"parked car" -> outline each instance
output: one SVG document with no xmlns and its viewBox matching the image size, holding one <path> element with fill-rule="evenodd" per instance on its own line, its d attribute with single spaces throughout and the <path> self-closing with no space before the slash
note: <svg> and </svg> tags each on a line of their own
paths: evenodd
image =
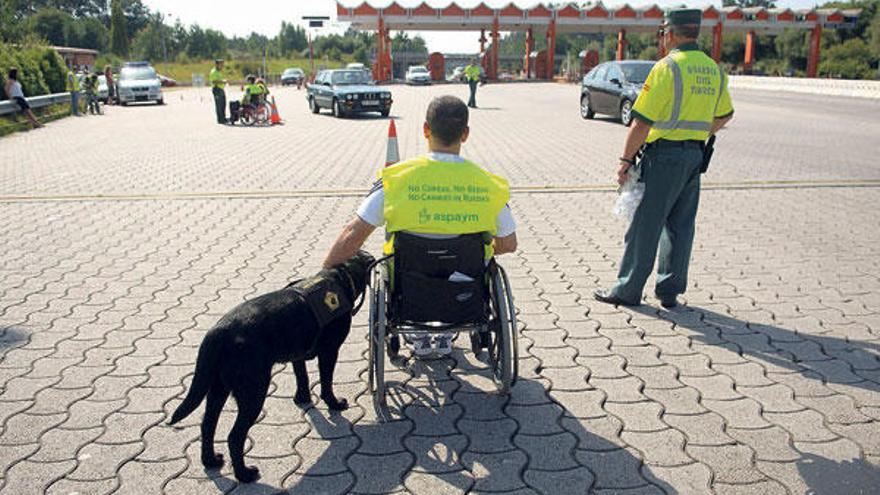
<svg viewBox="0 0 880 495">
<path fill-rule="evenodd" d="M 365 64 L 361 63 L 353 62 L 355 63 L 351 63 L 347 64 L 346 69 L 359 70 L 366 70 Z"/>
<path fill-rule="evenodd" d="M 364 70 L 336 69 L 338 70 L 325 70 L 318 73 L 315 80 L 307 89 L 306 97 L 312 113 L 319 113 L 321 108 L 330 108 L 336 117 L 341 118 L 354 113 L 377 112 L 384 116 L 388 117 L 393 102 L 391 92 L 374 84 L 368 72 Z"/>
<path fill-rule="evenodd" d="M 98 97 L 100 101 L 106 104 L 108 100 L 109 96 L 109 89 L 107 84 L 107 80 L 105 75 L 102 74 L 98 76 L 99 85 L 98 90 Z"/>
<path fill-rule="evenodd" d="M 625 60 L 608 62 L 598 65 L 583 77 L 580 100 L 580 112 L 583 119 L 592 119 L 596 113 L 617 116 L 626 127 L 632 123 L 632 106 L 639 94 L 655 62 L 651 61 Z"/>
<path fill-rule="evenodd" d="M 282 86 L 293 85 L 301 85 L 305 78 L 305 72 L 300 68 L 288 68 L 283 71 L 281 76 L 281 80 Z"/>
<path fill-rule="evenodd" d="M 121 69 L 117 84 L 117 98 L 120 104 L 124 106 L 134 102 L 144 102 L 153 101 L 160 105 L 164 104 L 164 99 L 161 87 L 161 82 L 154 68 L 147 62 L 127 62 Z"/>
<path fill-rule="evenodd" d="M 447 81 L 454 82 L 462 82 L 464 79 L 464 66 L 458 66 L 454 68 L 454 69 L 451 75 L 447 77 Z"/>
<path fill-rule="evenodd" d="M 412 66 L 408 68 L 405 77 L 405 82 L 410 85 L 419 84 L 427 85 L 431 84 L 431 75 L 427 68 L 423 66 Z"/>
</svg>

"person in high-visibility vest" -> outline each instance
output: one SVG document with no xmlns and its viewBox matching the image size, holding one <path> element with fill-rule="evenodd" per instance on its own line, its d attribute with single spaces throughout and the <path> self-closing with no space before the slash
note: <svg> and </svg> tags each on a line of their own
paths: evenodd
<svg viewBox="0 0 880 495">
<path fill-rule="evenodd" d="M 78 77 L 72 69 L 69 69 L 67 73 L 66 84 L 66 91 L 71 93 L 71 114 L 75 116 L 79 116 L 79 96 L 80 86 Z"/>
<path fill-rule="evenodd" d="M 225 62 L 221 59 L 216 59 L 214 68 L 210 71 L 209 79 L 215 104 L 216 119 L 218 124 L 227 124 L 228 120 L 226 116 L 226 100 L 225 87 L 227 83 L 223 76 L 222 72 Z"/>
<path fill-rule="evenodd" d="M 472 59 L 469 64 L 465 67 L 464 72 L 465 77 L 469 86 L 470 94 L 467 106 L 471 108 L 477 108 L 475 97 L 476 97 L 477 86 L 481 78 L 481 73 L 480 68 L 477 64 L 476 60 Z"/>
<path fill-rule="evenodd" d="M 83 82 L 83 87 L 86 97 L 86 111 L 90 114 L 100 114 L 100 106 L 98 98 L 99 82 L 97 74 L 91 72 L 87 72 Z"/>
<path fill-rule="evenodd" d="M 265 86 L 265 84 L 260 84 L 255 75 L 248 75 L 246 78 L 247 83 L 244 88 L 244 93 L 241 100 L 241 106 L 249 105 L 256 107 L 261 102 L 268 90 Z"/>
<path fill-rule="evenodd" d="M 441 96 L 430 102 L 423 127 L 423 134 L 428 143 L 429 154 L 391 165 L 381 171 L 380 177 L 358 209 L 355 217 L 345 226 L 322 263 L 327 268 L 340 264 L 355 254 L 375 229 L 383 225 L 389 235 L 383 251 L 390 253 L 393 249 L 393 237 L 395 232 L 406 232 L 428 237 L 440 235 L 453 236 L 471 233 L 488 232 L 493 238 L 493 244 L 487 247 L 487 260 L 493 256 L 515 251 L 517 246 L 516 223 L 508 203 L 510 191 L 507 180 L 486 171 L 476 164 L 460 156 L 461 146 L 469 138 L 468 109 L 462 100 L 453 96 Z M 452 351 L 452 334 L 443 334 L 434 339 L 436 353 L 447 354 Z M 411 339 L 416 355 L 433 353 L 431 337 Z M 472 194 L 441 194 L 436 191 L 476 191 Z M 421 193 L 412 194 L 415 189 Z"/>
<path fill-rule="evenodd" d="M 700 31 L 701 11 L 697 9 L 678 9 L 667 12 L 663 39 L 672 52 L 653 67 L 632 109 L 633 123 L 626 139 L 617 177 L 622 186 L 627 180 L 630 167 L 638 167 L 645 186 L 644 194 L 625 237 L 625 250 L 619 269 L 617 282 L 611 290 L 598 289 L 593 296 L 601 302 L 623 305 L 640 305 L 644 286 L 652 270 L 659 246 L 658 270 L 654 292 L 663 307 L 669 309 L 678 305 L 677 296 L 685 292 L 700 193 L 700 177 L 708 163 L 707 140 L 721 129 L 733 116 L 733 108 L 725 74 L 713 60 L 699 49 L 697 41 Z M 635 160 L 640 148 L 644 153 L 638 165 Z"/>
</svg>

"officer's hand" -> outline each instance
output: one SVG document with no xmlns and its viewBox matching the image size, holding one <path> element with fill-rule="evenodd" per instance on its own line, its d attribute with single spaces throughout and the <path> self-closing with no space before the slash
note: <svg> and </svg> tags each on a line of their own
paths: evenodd
<svg viewBox="0 0 880 495">
<path fill-rule="evenodd" d="M 618 171 L 618 176 L 617 181 L 620 186 L 623 186 L 627 179 L 627 172 L 631 164 L 625 162 L 621 162 L 620 167 Z"/>
</svg>

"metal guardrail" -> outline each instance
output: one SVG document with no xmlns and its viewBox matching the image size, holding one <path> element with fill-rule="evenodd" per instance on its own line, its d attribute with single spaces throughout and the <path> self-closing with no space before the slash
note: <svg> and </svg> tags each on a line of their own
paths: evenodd
<svg viewBox="0 0 880 495">
<path fill-rule="evenodd" d="M 32 108 L 39 108 L 55 104 L 66 103 L 70 102 L 70 95 L 69 91 L 64 93 L 60 93 L 26 98 L 26 100 Z M 5 115 L 18 112 L 20 109 L 14 101 L 10 100 L 0 101 L 0 115 Z"/>
</svg>

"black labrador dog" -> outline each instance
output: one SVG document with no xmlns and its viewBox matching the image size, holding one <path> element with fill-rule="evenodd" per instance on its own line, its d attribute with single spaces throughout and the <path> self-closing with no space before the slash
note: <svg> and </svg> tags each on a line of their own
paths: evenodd
<svg viewBox="0 0 880 495">
<path fill-rule="evenodd" d="M 206 468 L 217 468 L 223 465 L 223 456 L 214 451 L 214 436 L 220 413 L 230 393 L 236 399 L 238 415 L 228 437 L 228 446 L 235 477 L 246 484 L 259 478 L 259 469 L 244 464 L 244 444 L 249 430 L 262 410 L 270 382 L 272 366 L 277 363 L 292 362 L 297 388 L 294 402 L 301 404 L 310 402 L 311 397 L 305 361 L 317 357 L 321 387 L 321 398 L 331 410 L 345 410 L 348 406 L 346 399 L 337 399 L 333 392 L 333 376 L 339 350 L 350 331 L 353 302 L 364 293 L 369 269 L 375 258 L 361 250 L 344 264 L 319 272 L 316 276 L 244 302 L 225 315 L 206 335 L 199 349 L 194 377 L 187 395 L 173 414 L 170 424 L 175 424 L 193 412 L 207 396 L 206 406 L 201 428 L 201 461 Z"/>
</svg>

